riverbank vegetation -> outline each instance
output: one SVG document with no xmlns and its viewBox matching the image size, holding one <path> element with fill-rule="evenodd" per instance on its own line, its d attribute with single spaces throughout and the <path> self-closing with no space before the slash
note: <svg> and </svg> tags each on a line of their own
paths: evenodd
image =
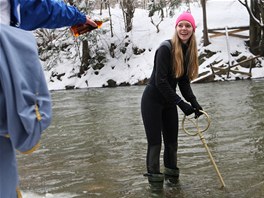
<svg viewBox="0 0 264 198">
<path fill-rule="evenodd" d="M 99 1 L 70 1 L 71 4 L 75 3 L 79 8 L 88 13 L 94 19 L 104 20 L 102 28 L 94 30 L 90 33 L 74 38 L 68 27 L 67 29 L 48 30 L 40 29 L 34 32 L 37 38 L 39 49 L 39 54 L 45 73 L 48 84 L 50 90 L 86 88 L 95 87 L 108 87 L 146 84 L 152 70 L 154 54 L 156 49 L 163 40 L 171 38 L 174 32 L 175 20 L 178 15 L 183 11 L 190 10 L 195 18 L 197 27 L 196 34 L 198 43 L 200 62 L 199 77 L 195 82 L 206 82 L 258 78 L 264 77 L 264 57 L 254 53 L 250 49 L 249 30 L 250 18 L 246 8 L 237 0 L 208 0 L 206 4 L 206 12 L 209 44 L 204 46 L 204 36 L 203 7 L 200 1 L 185 2 L 177 1 L 169 1 L 163 4 L 152 1 L 141 3 L 144 1 L 121 1 L 118 3 L 108 4 L 106 0 L 104 4 L 95 4 Z"/>
</svg>

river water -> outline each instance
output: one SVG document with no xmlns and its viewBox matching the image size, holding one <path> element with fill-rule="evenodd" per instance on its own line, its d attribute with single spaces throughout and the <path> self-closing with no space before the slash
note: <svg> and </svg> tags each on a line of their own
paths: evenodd
<svg viewBox="0 0 264 198">
<path fill-rule="evenodd" d="M 156 197 L 198 198 L 202 197 L 225 198 L 241 197 L 259 198 L 264 196 L 264 80 L 245 80 L 241 81 L 200 84 L 192 84 L 193 90 L 204 110 L 211 116 L 211 126 L 204 134 L 206 141 L 226 185 L 225 189 L 221 187 L 221 183 L 209 159 L 205 149 L 198 136 L 189 136 L 180 129 L 179 138 L 178 165 L 181 171 L 180 180 L 176 186 L 164 184 L 163 189 L 158 190 L 150 187 L 147 180 L 143 175 L 146 171 L 145 164 L 145 157 L 147 144 L 140 113 L 140 101 L 144 86 L 121 87 L 115 88 L 97 88 L 85 90 L 60 91 L 52 92 L 53 106 L 53 123 L 45 132 L 42 137 L 40 149 L 31 155 L 18 155 L 18 159 L 20 179 L 20 187 L 25 198 L 29 197 L 82 198 L 90 197 L 115 198 L 133 198 Z M 162 156 L 161 157 L 161 169 L 163 169 Z M 179 111 L 181 121 L 183 114 Z"/>
</svg>

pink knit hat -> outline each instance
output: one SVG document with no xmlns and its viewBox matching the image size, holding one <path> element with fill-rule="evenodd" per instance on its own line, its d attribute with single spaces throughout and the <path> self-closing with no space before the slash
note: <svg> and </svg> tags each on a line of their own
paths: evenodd
<svg viewBox="0 0 264 198">
<path fill-rule="evenodd" d="M 176 23 L 176 27 L 180 21 L 186 21 L 190 22 L 192 26 L 194 31 L 195 31 L 196 27 L 195 25 L 195 21 L 193 17 L 190 12 L 184 12 L 177 18 Z"/>
</svg>

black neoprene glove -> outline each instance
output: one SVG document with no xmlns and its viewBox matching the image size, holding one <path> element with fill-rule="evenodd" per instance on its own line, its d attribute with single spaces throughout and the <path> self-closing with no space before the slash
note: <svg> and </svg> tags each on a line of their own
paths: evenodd
<svg viewBox="0 0 264 198">
<path fill-rule="evenodd" d="M 182 100 L 178 103 L 178 105 L 185 115 L 188 116 L 192 114 L 193 112 L 194 114 L 194 109 L 191 105 L 187 103 Z"/>
<path fill-rule="evenodd" d="M 196 100 L 195 100 L 191 102 L 192 107 L 194 108 L 195 114 L 195 118 L 197 118 L 203 114 L 203 113 L 199 111 L 204 109 L 202 109 L 202 108 Z"/>
</svg>

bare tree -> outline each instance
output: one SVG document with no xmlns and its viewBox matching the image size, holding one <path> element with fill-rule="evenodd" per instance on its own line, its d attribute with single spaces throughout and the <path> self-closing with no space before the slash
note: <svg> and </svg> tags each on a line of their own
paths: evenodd
<svg viewBox="0 0 264 198">
<path fill-rule="evenodd" d="M 81 64 L 79 74 L 83 74 L 87 69 L 88 71 L 89 65 L 89 60 L 91 59 L 90 52 L 88 44 L 88 41 L 87 40 L 83 40 L 82 43 L 83 47 L 82 48 L 82 53 Z"/>
<path fill-rule="evenodd" d="M 107 9 L 109 5 L 109 0 L 101 0 L 100 5 L 100 15 L 102 15 L 102 11 L 103 9 Z"/>
<path fill-rule="evenodd" d="M 130 32 L 132 29 L 132 22 L 134 15 L 135 10 L 134 1 L 132 0 L 123 0 L 121 1 L 120 2 L 120 3 L 123 13 L 124 20 L 126 32 Z"/>
<path fill-rule="evenodd" d="M 155 3 L 155 2 L 154 0 L 150 6 L 149 15 L 149 16 L 151 19 L 151 23 L 156 27 L 157 31 L 158 34 L 160 30 L 159 31 L 159 26 L 162 21 L 163 21 L 164 17 L 164 10 L 163 10 L 166 6 L 166 2 L 162 1 L 158 2 L 160 3 Z M 156 12 L 158 13 L 159 17 L 159 21 L 155 23 L 153 19 L 153 17 Z"/>
<path fill-rule="evenodd" d="M 203 13 L 203 43 L 204 41 L 203 45 L 206 46 L 210 44 L 209 38 L 208 35 L 207 21 L 206 6 L 206 0 L 201 0 L 202 7 Z"/>
<path fill-rule="evenodd" d="M 108 11 L 109 15 L 110 25 L 111 37 L 114 37 L 113 30 L 112 16 L 110 6 L 109 0 L 108 1 Z"/>
<path fill-rule="evenodd" d="M 251 0 L 251 7 L 249 7 L 248 2 L 247 0 L 243 1 L 241 0 L 237 0 L 243 5 L 244 5 L 248 12 L 250 16 L 250 28 L 249 32 L 250 38 L 250 48 L 252 53 L 254 54 L 258 54 L 264 56 L 264 1 L 262 0 Z"/>
</svg>

